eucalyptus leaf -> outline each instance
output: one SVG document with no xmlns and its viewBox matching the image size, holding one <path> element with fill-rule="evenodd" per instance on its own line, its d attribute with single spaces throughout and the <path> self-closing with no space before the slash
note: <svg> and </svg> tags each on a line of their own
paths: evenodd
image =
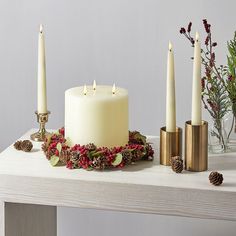
<svg viewBox="0 0 236 236">
<path fill-rule="evenodd" d="M 123 158 L 122 156 L 123 155 L 119 153 L 117 154 L 116 155 L 115 159 L 112 163 L 113 166 L 117 166 L 121 163 Z"/>
<path fill-rule="evenodd" d="M 59 162 L 59 157 L 55 155 L 53 155 L 50 159 L 50 163 L 52 166 L 56 166 Z"/>
<path fill-rule="evenodd" d="M 58 143 L 56 147 L 59 152 L 60 153 L 62 149 L 62 147 L 61 143 Z"/>
</svg>

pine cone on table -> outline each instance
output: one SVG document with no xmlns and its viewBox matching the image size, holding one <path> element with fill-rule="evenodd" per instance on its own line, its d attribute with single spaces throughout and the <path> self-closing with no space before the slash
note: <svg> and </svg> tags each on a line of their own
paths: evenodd
<svg viewBox="0 0 236 236">
<path fill-rule="evenodd" d="M 17 150 L 22 150 L 21 144 L 22 146 L 22 141 L 16 141 L 14 144 L 14 148 Z"/>
<path fill-rule="evenodd" d="M 183 160 L 178 159 L 174 161 L 172 161 L 171 166 L 173 171 L 177 173 L 181 173 L 183 170 Z"/>
<path fill-rule="evenodd" d="M 218 172 L 211 172 L 209 176 L 209 179 L 210 183 L 216 186 L 218 186 L 222 184 L 223 182 L 223 175 Z"/>
<path fill-rule="evenodd" d="M 182 158 L 179 156 L 174 156 L 170 158 L 170 163 L 172 166 L 172 163 L 178 160 L 182 161 Z"/>
<path fill-rule="evenodd" d="M 24 140 L 21 145 L 22 151 L 26 152 L 30 152 L 32 150 L 33 146 L 32 142 L 29 140 Z"/>
</svg>

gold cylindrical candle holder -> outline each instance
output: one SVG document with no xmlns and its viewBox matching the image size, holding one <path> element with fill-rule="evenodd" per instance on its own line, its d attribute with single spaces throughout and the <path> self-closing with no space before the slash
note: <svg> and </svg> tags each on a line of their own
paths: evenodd
<svg viewBox="0 0 236 236">
<path fill-rule="evenodd" d="M 170 158 L 174 156 L 182 156 L 182 129 L 178 127 L 177 127 L 175 132 L 168 132 L 166 131 L 166 127 L 162 127 L 160 130 L 160 164 L 163 165 L 169 166 L 170 164 Z"/>
<path fill-rule="evenodd" d="M 206 171 L 208 168 L 208 124 L 206 121 L 202 121 L 202 125 L 193 125 L 192 126 L 191 121 L 187 121 L 185 125 L 185 169 L 189 171 L 196 171 L 194 172 Z"/>
</svg>

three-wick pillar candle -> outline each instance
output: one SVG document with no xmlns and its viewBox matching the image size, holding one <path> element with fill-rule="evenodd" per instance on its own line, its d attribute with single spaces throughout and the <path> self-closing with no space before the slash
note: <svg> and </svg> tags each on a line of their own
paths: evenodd
<svg viewBox="0 0 236 236">
<path fill-rule="evenodd" d="M 86 86 L 86 93 L 83 86 L 69 89 L 65 93 L 65 137 L 69 139 L 72 145 L 78 144 L 85 145 L 89 143 L 93 143 L 99 147 L 108 147 L 123 146 L 127 144 L 129 135 L 128 126 L 128 93 L 126 89 L 109 86 L 100 86 L 96 86 L 96 93 L 94 93 L 94 86 Z"/>
<path fill-rule="evenodd" d="M 169 132 L 175 132 L 176 130 L 176 110 L 175 91 L 175 86 L 174 67 L 174 57 L 173 48 L 171 43 L 169 43 L 168 57 L 167 62 L 167 79 L 166 98 L 166 131 Z"/>
<path fill-rule="evenodd" d="M 193 73 L 192 92 L 192 111 L 191 124 L 194 125 L 201 125 L 202 121 L 201 101 L 201 96 L 202 91 L 201 84 L 201 46 L 198 33 L 196 33 L 195 41 L 194 46 L 194 56 Z"/>
<path fill-rule="evenodd" d="M 46 81 L 46 71 L 45 52 L 45 42 L 43 28 L 41 24 L 38 38 L 38 76 L 37 81 L 38 79 L 37 94 L 38 98 L 37 105 L 37 112 L 40 113 L 47 113 L 47 100 Z"/>
</svg>

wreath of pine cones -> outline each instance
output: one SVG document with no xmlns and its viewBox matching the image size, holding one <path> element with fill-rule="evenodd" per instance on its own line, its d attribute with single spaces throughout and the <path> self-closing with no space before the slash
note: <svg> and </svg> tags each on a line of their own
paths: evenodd
<svg viewBox="0 0 236 236">
<path fill-rule="evenodd" d="M 68 140 L 65 139 L 64 134 L 64 128 L 60 128 L 58 132 L 51 135 L 47 137 L 42 146 L 42 149 L 46 157 L 50 162 L 53 166 L 60 165 L 66 165 L 67 168 L 71 169 L 82 168 L 88 170 L 101 170 L 115 168 L 122 168 L 127 165 L 129 165 L 137 161 L 142 160 L 152 161 L 153 159 L 154 152 L 151 145 L 146 141 L 146 137 L 141 134 L 137 131 L 129 132 L 129 143 L 125 146 L 111 148 L 103 147 L 97 147 L 92 143 L 85 145 L 74 145 L 72 148 Z"/>
</svg>

